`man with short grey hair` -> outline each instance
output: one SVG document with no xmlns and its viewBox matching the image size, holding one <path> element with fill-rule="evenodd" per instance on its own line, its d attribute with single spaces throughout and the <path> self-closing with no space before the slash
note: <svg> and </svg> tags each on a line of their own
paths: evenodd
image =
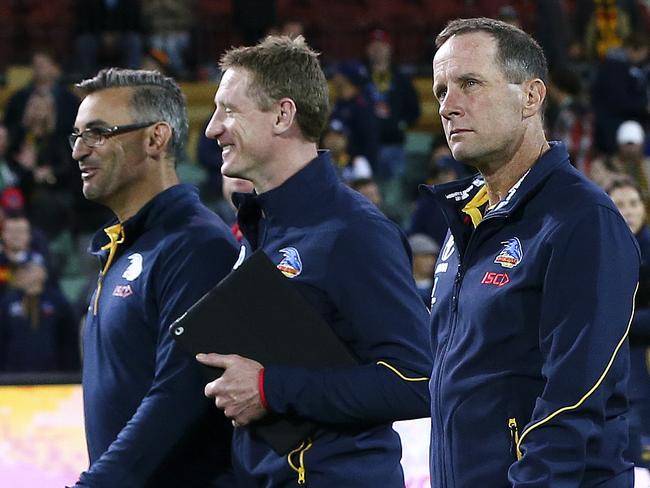
<svg viewBox="0 0 650 488">
<path fill-rule="evenodd" d="M 86 95 L 80 106 L 70 140 L 73 158 L 80 164 L 83 196 L 110 208 L 117 217 L 94 236 L 89 250 L 100 259 L 101 269 L 86 318 L 83 336 L 83 384 L 86 436 L 90 462 L 88 470 L 81 475 L 76 487 L 232 487 L 229 453 L 231 432 L 229 423 L 202 395 L 203 379 L 196 361 L 178 348 L 168 332 L 168 326 L 230 271 L 237 255 L 235 242 L 227 226 L 200 202 L 196 188 L 180 184 L 174 166 L 186 139 L 188 124 L 184 98 L 176 82 L 155 72 L 108 69 L 77 85 Z"/>
<path fill-rule="evenodd" d="M 436 265 L 431 303 L 431 340 L 433 367 L 431 378 L 431 485 L 437 487 L 587 487 L 630 488 L 633 483 L 633 467 L 627 458 L 627 379 L 629 371 L 629 351 L 627 341 L 639 271 L 639 252 L 634 237 L 609 198 L 572 166 L 564 144 L 546 140 L 543 123 L 547 70 L 543 51 L 531 36 L 511 25 L 489 18 L 452 20 L 436 39 L 437 51 L 433 60 L 433 89 L 448 144 L 454 158 L 477 168 L 480 173 L 469 178 L 423 189 L 428 197 L 440 204 L 450 228 Z"/>
</svg>

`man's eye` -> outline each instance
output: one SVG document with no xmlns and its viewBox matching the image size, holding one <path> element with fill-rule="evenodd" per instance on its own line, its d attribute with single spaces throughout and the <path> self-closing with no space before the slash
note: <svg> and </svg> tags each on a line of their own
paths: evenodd
<svg viewBox="0 0 650 488">
<path fill-rule="evenodd" d="M 447 91 L 445 90 L 439 90 L 436 95 L 439 101 L 441 101 L 445 98 Z"/>
</svg>

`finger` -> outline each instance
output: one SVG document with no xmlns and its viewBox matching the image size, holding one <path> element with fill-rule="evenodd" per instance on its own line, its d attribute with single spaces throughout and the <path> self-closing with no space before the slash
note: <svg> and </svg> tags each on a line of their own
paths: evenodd
<svg viewBox="0 0 650 488">
<path fill-rule="evenodd" d="M 203 354 L 205 353 L 200 353 L 196 355 L 197 361 L 201 363 L 209 366 L 214 367 L 225 369 L 232 365 L 235 357 L 234 355 L 223 355 L 215 353 Z"/>
<path fill-rule="evenodd" d="M 221 395 L 222 397 L 225 392 L 226 385 L 224 384 L 223 377 L 217 379 L 205 385 L 204 392 L 205 396 L 209 398 L 213 398 Z"/>
</svg>

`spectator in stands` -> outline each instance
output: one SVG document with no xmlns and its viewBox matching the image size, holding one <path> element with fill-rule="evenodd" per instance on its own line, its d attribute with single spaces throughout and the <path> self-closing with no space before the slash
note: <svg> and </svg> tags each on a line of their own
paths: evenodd
<svg viewBox="0 0 650 488">
<path fill-rule="evenodd" d="M 379 148 L 379 126 L 373 105 L 367 95 L 366 89 L 368 82 L 368 74 L 365 66 L 356 62 L 346 61 L 338 64 L 335 68 L 332 84 L 336 100 L 331 113 L 331 119 L 340 121 L 348 135 L 348 151 L 352 159 L 362 155 L 369 162 L 374 174 L 377 169 L 377 156 Z"/>
<path fill-rule="evenodd" d="M 631 457 L 637 467 L 650 468 L 650 365 L 647 360 L 650 355 L 650 230 L 646 224 L 646 211 L 639 188 L 632 180 L 619 180 L 612 183 L 607 191 L 637 239 L 641 252 L 641 263 L 639 285 L 636 297 L 635 315 L 630 332 L 630 360 L 631 366 L 629 383 L 630 416 L 630 451 Z"/>
<path fill-rule="evenodd" d="M 623 121 L 632 119 L 643 123 L 648 120 L 649 106 L 648 92 L 650 88 L 647 74 L 643 68 L 647 61 L 649 49 L 646 37 L 639 34 L 634 36 L 626 42 L 625 47 L 622 51 L 611 51 L 608 57 L 597 66 L 593 84 L 591 88 L 591 97 L 595 118 L 595 127 L 594 140 L 599 151 L 610 154 L 616 150 L 616 130 Z"/>
<path fill-rule="evenodd" d="M 650 157 L 644 156 L 644 148 L 645 134 L 642 125 L 632 119 L 621 124 L 616 132 L 617 150 L 615 154 L 608 156 L 604 156 L 593 161 L 590 174 L 591 178 L 600 186 L 606 189 L 616 180 L 630 178 L 640 187 L 647 209 L 649 204 L 647 199 L 650 195 Z"/>
<path fill-rule="evenodd" d="M 47 245 L 44 240 L 36 240 L 32 239 L 32 231 L 30 222 L 24 214 L 9 211 L 5 214 L 0 231 L 0 296 L 5 292 L 7 288 L 14 280 L 17 266 L 28 261 L 46 265 Z"/>
<path fill-rule="evenodd" d="M 17 188 L 20 184 L 20 178 L 19 173 L 15 165 L 11 163 L 8 155 L 10 142 L 9 139 L 9 132 L 6 126 L 0 123 L 0 192 L 1 192 L 8 188 Z"/>
<path fill-rule="evenodd" d="M 118 66 L 133 69 L 138 68 L 142 62 L 143 51 L 141 2 L 133 0 L 76 0 L 73 9 L 77 14 L 77 30 L 76 47 L 79 71 L 85 76 L 95 72 L 101 67 L 108 66 Z"/>
<path fill-rule="evenodd" d="M 383 204 L 383 198 L 379 187 L 376 181 L 372 178 L 358 178 L 349 182 L 349 186 L 354 190 L 360 193 L 378 208 L 382 210 Z"/>
<path fill-rule="evenodd" d="M 636 0 L 575 0 L 574 28 L 578 39 L 582 40 L 586 58 L 591 60 L 598 59 L 603 59 L 613 50 L 620 49 L 633 32 L 637 31 L 635 23 L 639 16 Z"/>
<path fill-rule="evenodd" d="M 170 63 L 170 59 L 166 52 L 156 48 L 151 48 L 144 54 L 140 68 L 140 69 L 150 71 L 157 71 L 162 74 L 169 75 L 171 74 L 169 69 Z"/>
<path fill-rule="evenodd" d="M 74 194 L 78 192 L 78 175 L 66 144 L 66 136 L 72 126 L 78 105 L 78 99 L 60 80 L 60 68 L 57 62 L 48 52 L 35 52 L 32 57 L 32 78 L 29 84 L 12 95 L 6 107 L 4 122 L 9 130 L 11 143 L 10 148 L 10 156 L 20 168 L 22 189 L 27 199 L 27 209 L 33 222 L 45 230 L 51 239 L 61 230 L 60 222 L 70 221 L 71 213 L 75 200 Z"/>
<path fill-rule="evenodd" d="M 550 139 L 564 142 L 567 147 L 572 163 L 585 174 L 589 172 L 593 140 L 592 136 L 593 114 L 585 99 L 582 87 L 582 81 L 577 73 L 567 67 L 561 67 L 551 72 L 547 93 L 549 98 L 545 116 L 545 122 Z"/>
<path fill-rule="evenodd" d="M 413 257 L 413 261 L 412 266 L 413 270 L 413 274 L 418 291 L 426 306 L 430 308 L 433 283 L 434 268 L 440 248 L 439 244 L 426 234 L 412 234 L 408 239 L 411 249 Z"/>
<path fill-rule="evenodd" d="M 415 124 L 420 114 L 419 100 L 411 79 L 401 71 L 399 67 L 392 61 L 393 45 L 390 35 L 385 30 L 377 29 L 371 32 L 370 41 L 366 48 L 367 64 L 369 79 L 366 88 L 378 122 L 379 132 L 379 148 L 376 160 L 376 170 L 374 175 L 379 181 L 389 180 L 402 175 L 406 167 L 406 153 L 405 148 L 406 130 Z"/>
<path fill-rule="evenodd" d="M 418 198 L 407 229 L 408 235 L 419 234 L 427 235 L 437 243 L 444 242 L 448 229 L 448 224 L 438 203 L 420 194 Z M 452 156 L 445 140 L 434 141 L 431 153 L 430 160 L 429 173 L 426 183 L 430 185 L 438 185 L 469 176 L 471 172 L 469 167 L 455 160 Z"/>
<path fill-rule="evenodd" d="M 347 182 L 361 178 L 368 178 L 372 176 L 372 170 L 368 161 L 364 156 L 360 155 L 353 158 L 351 157 L 348 146 L 348 133 L 343 123 L 337 119 L 332 119 L 327 128 L 321 137 L 320 148 L 330 151 L 330 156 L 341 178 Z"/>
<path fill-rule="evenodd" d="M 57 288 L 47 284 L 47 270 L 40 260 L 31 259 L 17 265 L 14 282 L 0 301 L 0 372 L 27 372 L 78 371 L 80 366 L 79 351 L 79 331 L 71 307 L 63 295 Z"/>
<path fill-rule="evenodd" d="M 148 0 L 142 4 L 143 22 L 148 33 L 150 47 L 164 52 L 169 57 L 169 73 L 178 78 L 186 79 L 189 75 L 187 59 L 187 54 L 191 41 L 191 30 L 194 24 L 195 0 Z"/>
</svg>

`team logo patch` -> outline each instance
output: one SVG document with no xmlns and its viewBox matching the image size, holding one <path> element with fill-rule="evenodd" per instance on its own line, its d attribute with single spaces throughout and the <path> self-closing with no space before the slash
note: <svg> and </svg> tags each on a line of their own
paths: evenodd
<svg viewBox="0 0 650 488">
<path fill-rule="evenodd" d="M 504 247 L 495 258 L 494 263 L 500 264 L 502 267 L 510 269 L 518 265 L 523 257 L 523 250 L 519 239 L 515 237 L 502 242 L 501 243 Z"/>
<path fill-rule="evenodd" d="M 141 274 L 143 267 L 143 259 L 142 255 L 138 253 L 135 253 L 127 257 L 130 262 L 129 265 L 122 275 L 122 277 L 129 281 L 135 280 Z"/>
<path fill-rule="evenodd" d="M 283 254 L 284 256 L 280 263 L 276 266 L 287 278 L 293 278 L 299 275 L 302 270 L 302 264 L 300 256 L 297 249 L 293 247 L 287 247 L 280 250 L 279 252 Z"/>
<path fill-rule="evenodd" d="M 502 287 L 510 282 L 509 275 L 508 277 L 507 273 L 486 272 L 482 280 L 481 279 L 481 284 L 489 285 L 493 285 L 498 287 Z"/>
<path fill-rule="evenodd" d="M 116 285 L 112 293 L 112 295 L 118 297 L 125 298 L 132 295 L 133 291 L 130 285 L 126 284 L 128 285 Z"/>
</svg>

